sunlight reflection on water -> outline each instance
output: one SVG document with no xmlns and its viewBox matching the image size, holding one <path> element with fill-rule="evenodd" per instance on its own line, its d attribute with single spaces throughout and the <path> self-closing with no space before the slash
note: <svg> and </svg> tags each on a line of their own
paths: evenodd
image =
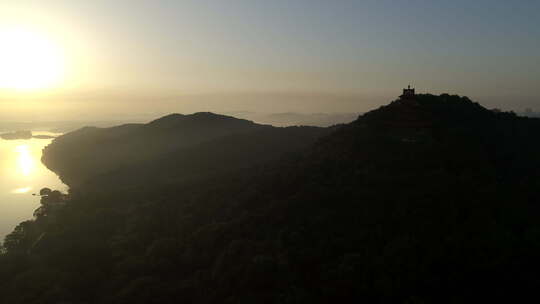
<svg viewBox="0 0 540 304">
<path fill-rule="evenodd" d="M 21 187 L 23 188 L 18 188 L 13 190 L 12 192 L 18 194 L 26 193 L 30 191 L 33 188 L 31 187 Z"/>
<path fill-rule="evenodd" d="M 13 230 L 16 225 L 25 220 L 31 219 L 34 211 L 39 205 L 39 197 L 32 196 L 32 193 L 38 192 L 40 188 L 47 187 L 65 192 L 67 188 L 59 179 L 56 174 L 47 169 L 41 162 L 41 157 L 42 149 L 51 142 L 51 139 L 43 139 L 33 138 L 25 140 L 6 140 L 0 139 L 0 241 L 3 241 L 4 236 Z M 58 135 L 44 132 L 34 132 L 34 135 Z"/>
<path fill-rule="evenodd" d="M 35 168 L 35 162 L 33 157 L 30 152 L 28 145 L 20 145 L 16 146 L 15 150 L 18 154 L 16 164 L 17 162 L 17 171 L 21 173 L 22 175 L 27 176 L 28 176 L 33 173 L 33 169 Z"/>
</svg>

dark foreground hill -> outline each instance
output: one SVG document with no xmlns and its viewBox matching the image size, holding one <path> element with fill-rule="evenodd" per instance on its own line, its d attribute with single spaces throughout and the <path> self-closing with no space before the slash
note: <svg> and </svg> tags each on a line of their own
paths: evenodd
<svg viewBox="0 0 540 304">
<path fill-rule="evenodd" d="M 540 131 L 540 121 L 488 110 L 464 97 L 421 95 L 414 100 L 397 101 L 366 114 L 321 139 L 306 151 L 236 173 L 170 182 L 132 179 L 133 168 L 119 169 L 114 177 L 131 180 L 131 190 L 107 191 L 85 185 L 67 196 L 46 191 L 35 219 L 21 224 L 6 239 L 0 262 L 0 296 L 7 303 L 353 303 L 446 303 L 512 301 L 537 298 L 540 248 L 540 214 L 537 191 L 540 179 L 540 144 L 535 140 Z"/>
</svg>

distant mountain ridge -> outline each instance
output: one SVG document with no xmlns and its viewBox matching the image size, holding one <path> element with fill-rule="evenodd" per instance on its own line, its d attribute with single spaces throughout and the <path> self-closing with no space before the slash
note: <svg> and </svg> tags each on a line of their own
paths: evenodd
<svg viewBox="0 0 540 304">
<path fill-rule="evenodd" d="M 294 112 L 274 113 L 263 113 L 241 112 L 235 115 L 235 116 L 244 118 L 259 122 L 276 126 L 297 126 L 301 125 L 306 126 L 315 126 L 324 127 L 353 122 L 361 113 L 298 113 Z"/>
</svg>

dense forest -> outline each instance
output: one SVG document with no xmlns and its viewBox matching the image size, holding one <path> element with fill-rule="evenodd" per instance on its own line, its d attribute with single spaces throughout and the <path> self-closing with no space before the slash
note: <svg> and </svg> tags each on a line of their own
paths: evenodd
<svg viewBox="0 0 540 304">
<path fill-rule="evenodd" d="M 144 180 L 151 175 L 154 180 L 157 175 L 163 178 L 185 178 L 189 175 L 198 175 L 203 176 L 213 171 L 246 167 L 278 157 L 284 153 L 296 150 L 313 143 L 319 137 L 333 128 L 301 127 L 278 128 L 267 125 L 260 125 L 250 121 L 217 114 L 201 112 L 189 115 L 172 114 L 153 121 L 147 124 L 127 124 L 109 128 L 86 127 L 60 137 L 44 150 L 42 161 L 52 170 L 58 173 L 62 180 L 71 187 L 78 187 L 88 181 L 101 181 L 105 179 L 113 179 L 116 170 L 131 170 L 134 174 L 128 175 Z M 116 181 L 129 185 L 134 183 L 123 178 L 129 176 L 123 171 Z"/>
<path fill-rule="evenodd" d="M 276 128 L 208 113 L 193 116 L 171 115 L 145 125 L 129 125 L 104 129 L 85 128 L 59 137 L 44 152 L 44 163 L 60 175 L 70 187 L 69 194 L 47 189 L 41 191 L 41 207 L 35 211 L 33 219 L 20 224 L 4 240 L 0 257 L 0 302 L 5 303 L 359 303 L 444 303 L 513 301 L 537 295 L 540 267 L 540 208 L 537 189 L 540 184 L 540 120 L 489 110 L 463 96 L 425 94 L 410 100 L 397 100 L 361 116 L 352 123 L 328 128 Z"/>
</svg>

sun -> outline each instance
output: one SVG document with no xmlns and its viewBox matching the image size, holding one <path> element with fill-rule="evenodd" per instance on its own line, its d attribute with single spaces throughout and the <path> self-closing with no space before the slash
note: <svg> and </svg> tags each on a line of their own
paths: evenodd
<svg viewBox="0 0 540 304">
<path fill-rule="evenodd" d="M 61 49 L 54 41 L 38 31 L 34 31 L 23 28 L 9 28 L 5 29 L 0 29 L 0 89 L 8 89 L 22 91 L 52 88 L 61 82 L 64 75 L 65 64 Z"/>
</svg>

